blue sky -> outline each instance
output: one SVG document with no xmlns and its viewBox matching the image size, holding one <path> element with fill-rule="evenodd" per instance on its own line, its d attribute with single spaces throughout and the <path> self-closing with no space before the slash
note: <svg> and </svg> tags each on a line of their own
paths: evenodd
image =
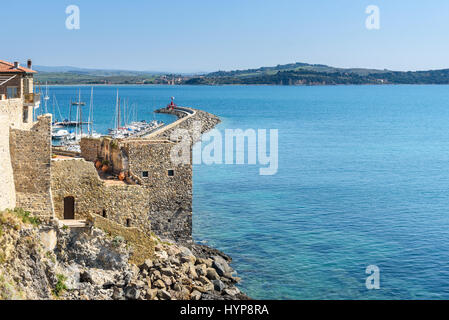
<svg viewBox="0 0 449 320">
<path fill-rule="evenodd" d="M 278 0 L 274 1 L 262 0 L 174 0 L 170 1 L 140 0 L 117 1 L 87 0 L 56 1 L 52 0 L 23 0 L 10 2 L 0 10 L 0 59 L 26 61 L 30 56 L 35 64 L 51 66 L 73 66 L 95 68 L 189 72 L 241 69 L 297 62 L 318 63 L 341 67 L 356 67 L 385 68 L 399 70 L 413 70 L 449 68 L 449 0 L 422 1 L 418 0 Z M 66 15 L 65 8 L 72 4 L 78 5 L 81 12 L 81 30 L 67 30 L 65 26 Z M 380 30 L 365 29 L 366 7 L 372 4 L 380 7 Z"/>
</svg>

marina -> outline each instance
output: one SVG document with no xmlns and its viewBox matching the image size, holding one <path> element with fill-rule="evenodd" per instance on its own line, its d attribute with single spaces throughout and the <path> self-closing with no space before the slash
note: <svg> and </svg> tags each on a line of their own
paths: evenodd
<svg viewBox="0 0 449 320">
<path fill-rule="evenodd" d="M 155 115 L 152 113 L 153 120 L 138 120 L 138 108 L 137 104 L 130 104 L 129 99 L 120 97 L 118 89 L 116 92 L 115 111 L 112 118 L 112 126 L 98 132 L 93 128 L 96 124 L 94 121 L 94 88 L 91 86 L 90 95 L 90 101 L 88 104 L 82 100 L 81 89 L 78 89 L 78 96 L 75 102 L 71 97 L 67 109 L 68 117 L 64 117 L 55 94 L 50 98 L 51 94 L 47 84 L 44 89 L 37 87 L 42 92 L 43 106 L 40 110 L 36 110 L 36 115 L 41 115 L 47 113 L 51 110 L 54 120 L 52 123 L 52 144 L 59 149 L 63 149 L 70 152 L 80 152 L 79 141 L 83 138 L 98 138 L 108 136 L 114 139 L 121 139 L 143 137 L 154 132 L 166 124 L 162 121 L 154 119 Z M 101 119 L 102 125 L 104 125 L 104 119 Z"/>
</svg>

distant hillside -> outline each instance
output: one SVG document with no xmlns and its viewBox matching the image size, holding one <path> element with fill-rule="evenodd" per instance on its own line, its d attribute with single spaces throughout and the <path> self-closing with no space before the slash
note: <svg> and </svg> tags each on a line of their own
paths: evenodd
<svg viewBox="0 0 449 320">
<path fill-rule="evenodd" d="M 306 71 L 324 73 L 333 73 L 337 72 L 346 73 L 354 73 L 360 75 L 365 75 L 370 74 L 387 72 L 388 70 L 367 69 L 357 68 L 346 69 L 331 67 L 326 65 L 318 64 L 296 63 L 291 63 L 293 64 L 278 65 L 274 67 L 263 67 L 256 69 L 239 70 L 224 72 L 226 71 L 220 71 L 207 74 L 207 77 L 248 77 L 266 75 L 273 75 L 279 72 L 288 71 Z"/>
<path fill-rule="evenodd" d="M 36 77 L 37 81 L 41 83 L 58 84 L 165 84 L 208 85 L 226 85 L 230 84 L 249 85 L 326 85 L 353 84 L 449 84 L 449 69 L 408 72 L 386 70 L 357 68 L 337 68 L 320 64 L 294 63 L 283 65 L 254 69 L 227 71 L 220 71 L 199 75 L 165 74 L 164 73 L 140 71 L 88 69 L 72 67 L 51 67 L 35 66 L 36 71 L 40 71 Z"/>
<path fill-rule="evenodd" d="M 300 63 L 294 63 L 295 64 L 280 65 L 273 67 L 264 67 L 255 69 L 228 71 L 229 72 L 221 71 L 210 73 L 200 77 L 193 77 L 183 82 L 185 84 L 196 85 L 250 84 L 285 85 L 328 85 L 351 84 L 449 84 L 449 69 L 411 72 L 405 72 L 385 70 L 356 68 L 337 68 L 324 65 Z"/>
<path fill-rule="evenodd" d="M 164 84 L 169 83 L 179 76 L 169 75 L 153 72 L 131 71 L 121 70 L 99 70 L 68 67 L 35 67 L 35 69 L 39 73 L 35 76 L 38 83 L 58 84 L 138 84 Z"/>
</svg>

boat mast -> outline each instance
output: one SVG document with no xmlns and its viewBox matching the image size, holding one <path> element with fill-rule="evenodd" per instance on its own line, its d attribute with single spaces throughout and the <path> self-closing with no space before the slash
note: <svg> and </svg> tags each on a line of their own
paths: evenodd
<svg viewBox="0 0 449 320">
<path fill-rule="evenodd" d="M 44 97 L 45 107 L 45 113 L 48 113 L 47 104 L 48 104 L 48 100 L 50 99 L 48 95 L 48 82 L 46 82 L 46 92 Z"/>
<path fill-rule="evenodd" d="M 82 115 L 81 98 L 81 93 L 79 88 L 79 98 L 78 103 L 79 117 L 80 133 L 80 137 L 82 137 L 83 131 Z"/>
<path fill-rule="evenodd" d="M 93 87 L 91 87 L 91 94 L 90 105 L 89 112 L 88 127 L 88 131 L 89 135 L 92 135 L 93 129 Z"/>
<path fill-rule="evenodd" d="M 71 118 L 72 104 L 72 99 L 71 97 L 69 108 L 69 125 L 71 125 Z"/>
<path fill-rule="evenodd" d="M 53 120 L 52 118 L 54 124 L 55 123 L 57 122 L 57 119 L 55 111 L 55 94 L 53 95 L 52 110 L 52 114 L 54 118 Z"/>
<path fill-rule="evenodd" d="M 127 100 L 125 97 L 124 102 L 124 109 L 123 113 L 124 121 L 124 125 L 126 128 L 127 122 L 127 118 L 126 114 L 127 110 Z"/>
<path fill-rule="evenodd" d="M 120 127 L 121 121 L 120 116 L 121 118 L 120 105 L 121 101 L 119 97 L 118 99 L 118 109 L 117 124 L 117 129 L 121 128 Z"/>
<path fill-rule="evenodd" d="M 79 113 L 78 109 L 76 109 L 75 124 L 75 140 L 77 140 L 79 131 Z"/>
</svg>

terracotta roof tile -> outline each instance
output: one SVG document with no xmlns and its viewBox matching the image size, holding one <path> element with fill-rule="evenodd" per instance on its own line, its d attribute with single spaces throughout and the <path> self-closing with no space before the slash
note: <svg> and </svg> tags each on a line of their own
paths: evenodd
<svg viewBox="0 0 449 320">
<path fill-rule="evenodd" d="M 14 69 L 14 64 L 1 60 L 0 61 L 0 73 L 36 73 L 36 71 L 20 66 L 16 69 L 15 67 Z"/>
</svg>

